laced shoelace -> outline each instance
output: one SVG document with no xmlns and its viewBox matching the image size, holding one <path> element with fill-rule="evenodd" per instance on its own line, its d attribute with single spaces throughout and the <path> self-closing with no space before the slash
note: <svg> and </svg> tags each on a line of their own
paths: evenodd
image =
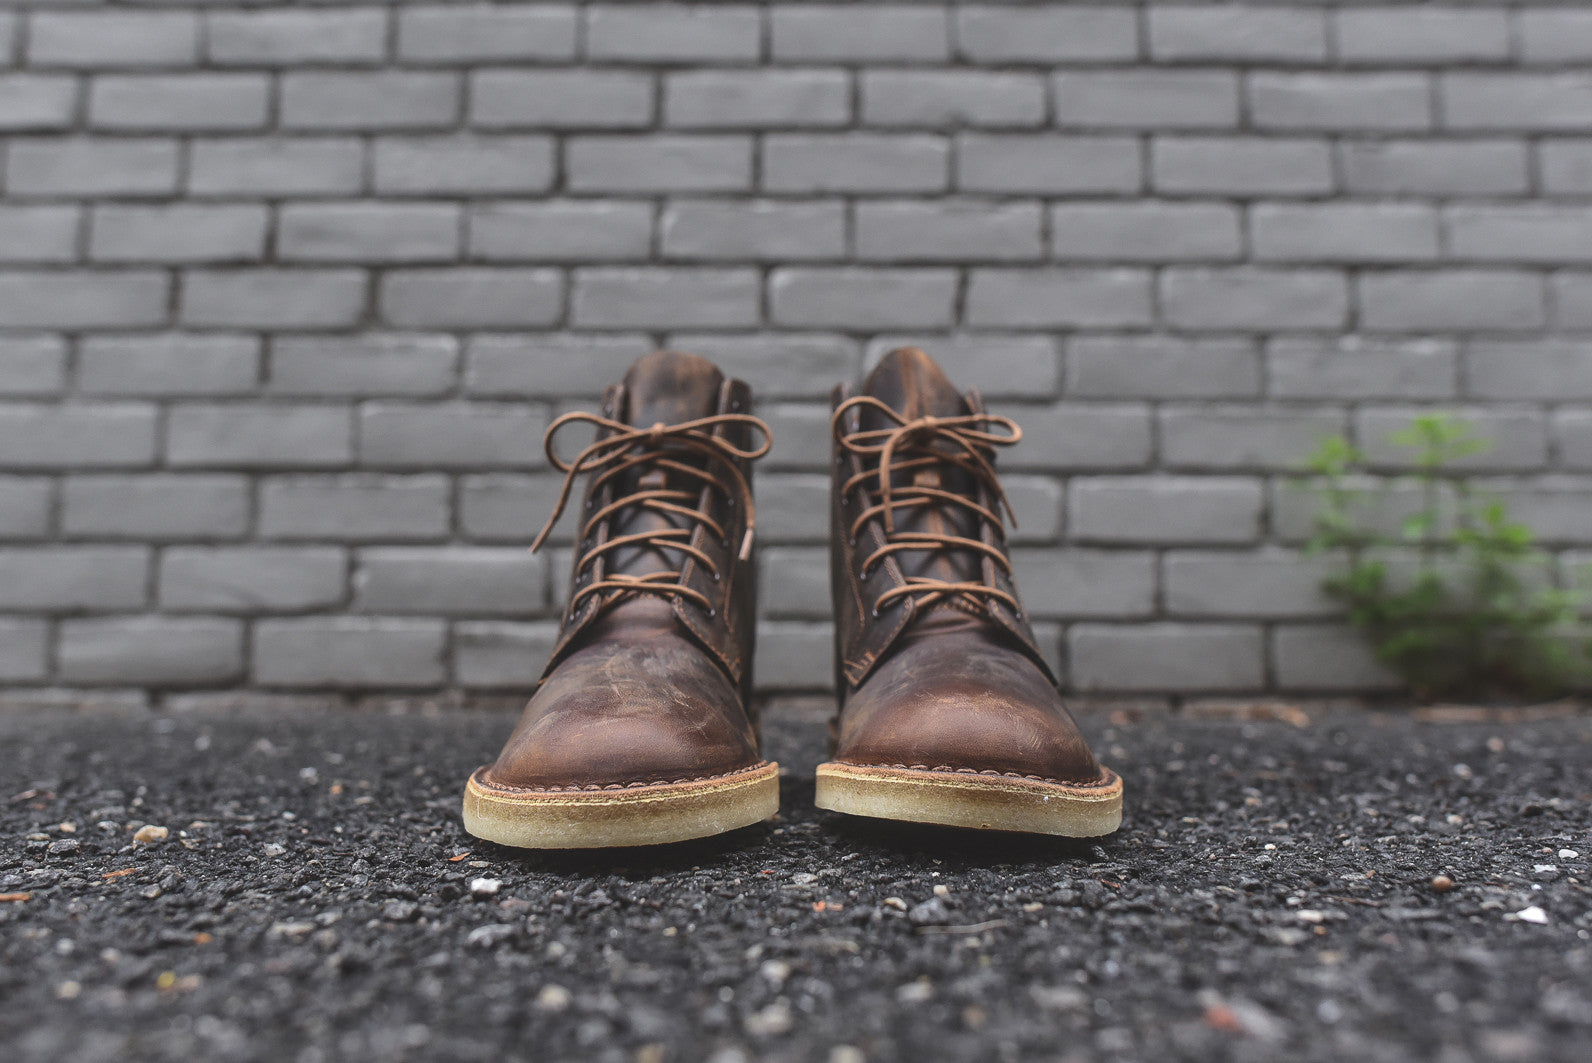
<svg viewBox="0 0 1592 1063">
<path fill-rule="evenodd" d="M 1002 549 L 966 536 L 896 530 L 896 512 L 923 506 L 952 505 L 970 512 L 1005 536 L 1004 515 L 1015 529 L 1017 519 L 986 451 L 1020 442 L 1022 429 L 1011 419 L 985 414 L 907 419 L 887 404 L 870 396 L 856 396 L 841 403 L 832 416 L 831 429 L 839 447 L 868 461 L 878 459 L 877 473 L 869 468 L 843 482 L 841 492 L 845 496 L 875 478 L 877 500 L 863 509 L 853 521 L 848 533 L 853 544 L 867 522 L 882 517 L 885 543 L 862 561 L 863 578 L 890 555 L 910 551 L 971 550 L 989 559 L 1010 577 L 1010 563 Z M 1002 602 L 1020 616 L 1021 605 L 1013 595 L 986 581 L 955 581 L 923 576 L 905 576 L 906 584 L 885 590 L 874 605 L 874 615 L 896 598 L 911 597 L 920 607 L 965 596 L 980 605 L 992 600 Z M 971 496 L 924 483 L 896 484 L 896 477 L 950 464 L 967 473 L 995 499 L 994 510 L 981 504 Z M 844 432 L 844 418 L 851 410 L 869 408 L 894 423 L 895 427 Z"/>
<path fill-rule="evenodd" d="M 553 512 L 529 548 L 535 553 L 544 543 L 566 508 L 576 481 L 585 473 L 597 473 L 588 490 L 593 497 L 611 480 L 641 466 L 645 473 L 660 469 L 722 490 L 745 515 L 745 531 L 737 557 L 744 561 L 750 557 L 755 531 L 755 511 L 750 483 L 736 462 L 757 460 L 770 450 L 771 432 L 763 420 L 746 414 L 718 414 L 681 423 L 640 428 L 580 410 L 560 417 L 550 425 L 544 437 L 544 450 L 550 463 L 566 475 Z M 599 524 L 630 506 L 688 519 L 692 526 L 660 528 L 611 538 L 588 551 L 576 566 L 577 577 L 598 559 L 615 550 L 631 547 L 677 551 L 702 565 L 716 584 L 722 576 L 713 558 L 690 543 L 698 525 L 728 546 L 728 531 L 698 504 L 699 492 L 681 488 L 640 487 L 595 510 L 584 521 L 577 539 L 583 542 Z M 572 611 L 587 597 L 613 590 L 688 598 L 712 616 L 717 611 L 708 597 L 683 583 L 683 564 L 681 569 L 638 575 L 612 572 L 576 592 L 569 606 Z M 568 462 L 557 454 L 554 440 L 561 429 L 579 421 L 612 433 L 600 437 Z M 711 433 L 715 428 L 744 425 L 762 434 L 762 445 L 749 450 Z M 700 456 L 729 475 L 721 477 L 681 459 L 687 454 Z"/>
</svg>

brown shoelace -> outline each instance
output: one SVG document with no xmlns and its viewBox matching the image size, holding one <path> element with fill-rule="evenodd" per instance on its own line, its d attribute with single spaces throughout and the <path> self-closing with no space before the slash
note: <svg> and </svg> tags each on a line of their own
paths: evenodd
<svg viewBox="0 0 1592 1063">
<path fill-rule="evenodd" d="M 1003 551 L 980 540 L 958 535 L 897 531 L 895 520 L 896 511 L 925 506 L 950 505 L 970 511 L 1004 538 L 1003 512 L 1015 528 L 1015 516 L 988 453 L 993 447 L 1014 445 L 1023 437 L 1019 425 L 1007 418 L 983 414 L 907 419 L 885 403 L 870 396 L 856 396 L 840 404 L 832 415 L 831 430 L 840 448 L 869 460 L 877 458 L 877 473 L 869 469 L 848 479 L 840 488 L 844 496 L 876 479 L 877 501 L 861 510 L 848 531 L 853 544 L 867 522 L 881 517 L 886 542 L 862 562 L 863 577 L 887 557 L 905 551 L 971 550 L 988 558 L 1010 577 L 1010 564 Z M 921 576 L 905 576 L 906 584 L 886 590 L 874 605 L 874 615 L 895 598 L 911 597 L 921 606 L 962 596 L 979 605 L 997 599 L 1020 615 L 1018 599 L 989 582 L 945 580 Z M 948 465 L 956 466 L 984 486 L 996 500 L 996 509 L 987 508 L 970 496 L 922 483 L 895 484 L 896 476 Z M 841 429 L 847 412 L 866 406 L 894 422 L 895 427 L 846 433 Z"/>
<path fill-rule="evenodd" d="M 594 497 L 606 482 L 641 466 L 647 471 L 663 470 L 710 485 L 725 493 L 745 514 L 746 529 L 737 557 L 749 559 L 755 531 L 755 513 L 750 483 L 735 462 L 757 460 L 770 450 L 771 432 L 763 420 L 746 414 L 720 414 L 680 423 L 639 428 L 590 413 L 573 411 L 554 420 L 544 436 L 544 450 L 550 463 L 566 475 L 554 511 L 530 547 L 533 553 L 541 547 L 564 512 L 577 478 L 586 473 L 598 473 L 589 488 Z M 700 563 L 717 583 L 722 576 L 712 556 L 690 544 L 697 525 L 705 528 L 728 547 L 728 531 L 698 505 L 698 492 L 679 488 L 643 487 L 617 498 L 588 515 L 576 540 L 583 542 L 600 523 L 631 506 L 689 519 L 693 527 L 656 529 L 609 539 L 582 555 L 576 568 L 577 576 L 610 551 L 630 546 L 677 551 Z M 611 590 L 685 597 L 712 615 L 717 610 L 705 595 L 683 584 L 683 569 L 638 575 L 612 573 L 579 590 L 569 606 L 573 610 L 585 597 Z M 578 421 L 612 433 L 596 440 L 568 462 L 556 453 L 555 437 L 562 428 Z M 762 444 L 748 450 L 710 432 L 730 425 L 745 425 L 762 434 Z M 698 455 L 728 475 L 719 476 L 680 459 L 687 454 Z"/>
</svg>

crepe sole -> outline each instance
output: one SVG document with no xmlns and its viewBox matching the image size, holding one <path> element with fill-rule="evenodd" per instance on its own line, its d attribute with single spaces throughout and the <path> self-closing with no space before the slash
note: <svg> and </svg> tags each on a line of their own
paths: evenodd
<svg viewBox="0 0 1592 1063">
<path fill-rule="evenodd" d="M 778 812 L 779 781 L 777 764 L 766 762 L 743 771 L 699 780 L 587 791 L 514 790 L 481 783 L 479 770 L 468 780 L 463 801 L 463 823 L 471 835 L 507 846 L 538 849 L 574 849 L 653 845 L 707 837 L 760 822 Z"/>
<path fill-rule="evenodd" d="M 1115 832 L 1122 820 L 1122 779 L 1104 767 L 1100 779 L 1094 784 L 1066 784 L 1009 776 L 862 765 L 828 762 L 817 767 L 816 806 L 858 816 L 977 829 L 1020 832 L 1070 837 L 1095 837 Z"/>
</svg>

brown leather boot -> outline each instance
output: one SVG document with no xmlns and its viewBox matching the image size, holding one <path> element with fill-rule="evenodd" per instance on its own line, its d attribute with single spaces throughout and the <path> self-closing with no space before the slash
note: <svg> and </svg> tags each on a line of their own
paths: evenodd
<svg viewBox="0 0 1592 1063">
<path fill-rule="evenodd" d="M 961 395 L 927 354 L 907 347 L 887 354 L 855 397 L 837 388 L 832 425 L 835 441 L 832 541 L 832 571 L 839 709 L 831 736 L 831 761 L 817 768 L 817 806 L 856 815 L 967 827 L 1081 837 L 1109 834 L 1120 824 L 1122 783 L 1114 773 L 1099 764 L 1061 700 L 1054 677 L 1038 649 L 1012 579 L 1002 520 L 1011 512 L 993 465 L 995 447 L 1017 442 L 1021 434 L 1015 422 L 986 414 L 976 391 Z"/>
<path fill-rule="evenodd" d="M 533 848 L 584 848 L 662 843 L 712 835 L 761 821 L 778 811 L 778 768 L 763 758 L 750 699 L 755 613 L 751 463 L 770 446 L 767 425 L 749 414 L 750 389 L 699 356 L 661 351 L 643 358 L 605 395 L 601 416 L 575 412 L 557 419 L 546 433 L 547 458 L 566 475 L 559 503 L 531 549 L 539 547 L 557 522 L 578 476 L 589 474 L 578 534 L 571 591 L 558 642 L 537 689 L 495 763 L 475 771 L 466 785 L 463 814 L 467 831 L 496 843 Z M 577 421 L 597 426 L 596 441 L 571 460 L 560 459 L 553 446 L 558 430 Z"/>
</svg>

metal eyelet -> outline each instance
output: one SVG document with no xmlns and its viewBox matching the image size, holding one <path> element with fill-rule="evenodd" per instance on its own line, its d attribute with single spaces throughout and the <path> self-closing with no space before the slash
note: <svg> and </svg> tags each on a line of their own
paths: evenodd
<svg viewBox="0 0 1592 1063">
<path fill-rule="evenodd" d="M 716 607 L 710 607 L 707 611 L 707 617 L 711 619 L 715 618 L 717 612 Z"/>
<path fill-rule="evenodd" d="M 873 605 L 871 612 L 873 618 L 879 618 L 881 614 L 879 605 L 877 603 Z"/>
<path fill-rule="evenodd" d="M 721 574 L 715 570 L 712 575 L 713 582 L 717 584 L 721 582 Z"/>
</svg>

